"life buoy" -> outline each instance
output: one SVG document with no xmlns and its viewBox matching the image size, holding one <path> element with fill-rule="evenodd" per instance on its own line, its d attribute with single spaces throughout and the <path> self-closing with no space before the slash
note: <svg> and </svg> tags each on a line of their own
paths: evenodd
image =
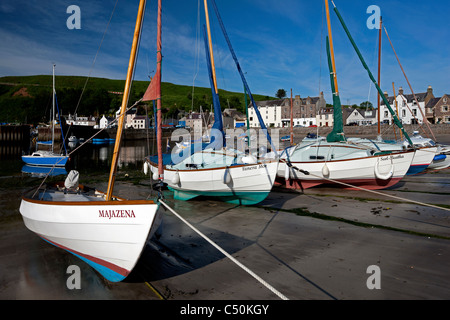
<svg viewBox="0 0 450 320">
<path fill-rule="evenodd" d="M 381 180 L 388 180 L 392 178 L 394 173 L 394 166 L 393 161 L 391 156 L 391 165 L 390 169 L 388 173 L 384 175 L 379 172 L 379 167 L 380 157 L 378 157 L 377 161 L 375 164 L 375 177 Z"/>
<path fill-rule="evenodd" d="M 322 169 L 322 173 L 323 177 L 328 178 L 330 175 L 330 171 L 326 163 L 325 163 Z"/>
<path fill-rule="evenodd" d="M 159 178 L 159 173 L 157 168 L 154 173 L 153 171 L 152 177 L 153 179 L 153 180 L 157 181 Z"/>
<path fill-rule="evenodd" d="M 224 184 L 229 184 L 231 181 L 231 175 L 229 171 L 229 167 L 227 167 L 224 173 L 224 175 L 223 180 Z"/>
<path fill-rule="evenodd" d="M 285 165 L 285 180 L 289 180 L 290 178 L 290 168 L 286 163 Z"/>
<path fill-rule="evenodd" d="M 179 184 L 180 182 L 180 176 L 178 171 L 177 170 L 173 177 L 171 181 L 174 184 Z"/>
</svg>

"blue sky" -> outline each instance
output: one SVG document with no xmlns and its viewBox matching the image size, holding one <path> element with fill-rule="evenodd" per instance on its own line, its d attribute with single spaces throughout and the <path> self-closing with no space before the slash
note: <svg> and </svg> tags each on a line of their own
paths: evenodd
<svg viewBox="0 0 450 320">
<path fill-rule="evenodd" d="M 21 0 L 10 1 L 0 0 L 0 76 L 51 74 L 51 63 L 57 64 L 57 75 L 88 75 L 116 79 L 125 79 L 138 4 L 138 0 L 119 0 L 93 69 L 93 61 L 117 0 L 92 1 L 80 0 L 27 1 Z M 325 48 L 326 25 L 323 0 L 216 0 L 227 30 L 253 93 L 273 95 L 281 88 L 303 97 L 316 96 L 323 90 L 327 101 L 331 101 L 330 86 Z M 377 54 L 378 30 L 366 27 L 370 15 L 366 11 L 370 5 L 379 5 L 383 20 L 415 93 L 426 91 L 430 84 L 436 97 L 450 92 L 450 30 L 447 19 L 450 6 L 448 0 L 423 1 L 419 0 L 334 0 L 375 77 L 377 73 Z M 163 0 L 163 81 L 192 86 L 209 86 L 205 64 L 203 38 L 198 36 L 198 21 L 204 25 L 203 0 Z M 342 103 L 359 104 L 367 99 L 376 103 L 376 92 L 335 15 L 331 12 L 337 71 Z M 241 92 L 243 87 L 210 4 L 210 10 L 218 83 L 221 89 Z M 146 15 L 135 79 L 145 81 L 155 68 L 156 7 L 157 0 L 148 0 Z M 382 89 L 392 95 L 392 83 L 410 93 L 409 88 L 386 37 L 383 32 Z M 70 15 L 65 10 L 71 5 L 78 5 L 81 11 L 81 30 L 69 30 L 65 24 Z"/>
</svg>

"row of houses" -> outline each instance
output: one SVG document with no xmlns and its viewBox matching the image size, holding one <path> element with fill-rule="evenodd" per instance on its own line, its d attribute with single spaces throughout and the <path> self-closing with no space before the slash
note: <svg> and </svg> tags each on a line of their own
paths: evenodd
<svg viewBox="0 0 450 320">
<path fill-rule="evenodd" d="M 384 93 L 391 106 L 398 114 L 404 124 L 423 124 L 425 119 L 430 123 L 450 123 L 450 94 L 446 94 L 441 97 L 435 97 L 431 85 L 426 92 L 414 94 L 404 94 L 403 89 L 399 88 L 398 95 L 394 97 Z M 318 97 L 310 97 L 302 98 L 299 94 L 292 99 L 292 110 L 293 126 L 311 127 L 309 126 L 330 127 L 334 124 L 333 108 L 327 105 L 322 91 Z M 267 127 L 276 128 L 289 127 L 291 122 L 291 98 L 255 102 L 262 118 Z M 379 122 L 377 109 L 366 109 L 345 107 L 342 109 L 344 125 L 373 125 Z M 208 111 L 200 113 L 186 113 L 175 124 L 172 120 L 171 125 L 179 124 L 197 131 L 212 125 L 214 121 L 214 114 Z M 225 129 L 230 129 L 242 127 L 246 127 L 247 121 L 246 115 L 239 112 L 235 109 L 225 109 L 222 114 Z M 151 120 L 146 116 L 136 114 L 138 109 L 134 108 L 126 112 L 125 128 L 143 129 L 151 126 Z M 67 124 L 87 125 L 96 126 L 101 129 L 111 125 L 114 119 L 103 116 L 99 121 L 92 117 L 78 117 L 69 115 L 66 119 Z M 386 105 L 382 101 L 380 109 L 380 123 L 392 124 L 392 117 Z M 260 128 L 259 120 L 251 103 L 248 109 L 248 121 L 251 128 Z M 116 119 L 119 115 L 119 110 L 116 114 Z"/>
<path fill-rule="evenodd" d="M 390 105 L 397 113 L 402 122 L 406 124 L 423 124 L 425 119 L 430 123 L 450 123 L 450 94 L 446 94 L 441 97 L 434 97 L 432 86 L 429 86 L 426 92 L 414 94 L 404 94 L 403 89 L 399 88 L 398 96 L 389 96 L 385 91 L 385 95 Z M 325 127 L 329 126 L 333 126 L 334 119 L 333 114 L 333 108 L 327 106 L 322 92 L 319 97 L 313 97 L 301 98 L 298 94 L 293 100 L 292 106 L 293 112 L 293 125 L 306 127 L 313 126 Z M 256 102 L 259 111 L 267 127 L 283 127 L 290 126 L 291 118 L 291 98 Z M 378 123 L 378 113 L 376 108 L 370 108 L 363 109 L 359 108 L 343 107 L 342 111 L 343 115 L 343 120 L 345 125 L 373 125 Z M 380 108 L 380 123 L 393 124 L 392 115 L 383 101 Z M 252 104 L 249 105 L 249 119 L 251 127 L 259 127 L 259 122 Z"/>
<path fill-rule="evenodd" d="M 434 97 L 432 86 L 429 86 L 426 92 L 414 94 L 404 94 L 403 89 L 400 88 L 397 96 L 387 96 L 388 103 L 397 111 L 404 124 L 420 124 L 424 123 L 424 119 L 433 124 L 442 123 L 450 123 L 450 94 L 445 94 L 441 97 Z M 380 110 L 381 113 L 380 118 L 382 123 L 392 123 L 392 118 L 388 112 L 387 106 L 382 102 Z"/>
<path fill-rule="evenodd" d="M 318 97 L 312 97 L 302 98 L 299 94 L 292 99 L 292 112 L 293 126 L 310 127 L 310 126 L 329 127 L 333 126 L 334 122 L 333 111 L 332 107 L 327 106 L 327 105 L 322 91 Z M 290 126 L 291 120 L 291 98 L 256 102 L 259 111 L 263 120 L 268 127 L 278 128 Z M 363 110 L 354 108 L 342 108 L 344 124 L 370 125 L 376 122 L 375 113 L 372 109 Z M 252 104 L 249 105 L 249 119 L 251 127 L 259 127 L 259 121 Z"/>
</svg>

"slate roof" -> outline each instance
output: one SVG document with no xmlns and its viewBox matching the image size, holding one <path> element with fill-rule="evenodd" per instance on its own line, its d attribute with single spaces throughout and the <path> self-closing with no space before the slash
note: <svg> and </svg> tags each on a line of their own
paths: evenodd
<svg viewBox="0 0 450 320">
<path fill-rule="evenodd" d="M 428 108 L 433 108 L 436 104 L 437 103 L 438 103 L 441 98 L 441 97 L 437 98 L 434 98 L 430 99 L 430 100 L 425 107 Z"/>
<path fill-rule="evenodd" d="M 278 100 L 274 100 L 260 101 L 256 101 L 257 105 L 259 108 L 264 107 L 274 107 L 283 105 L 284 99 L 280 99 Z M 253 107 L 253 105 L 254 104 L 250 103 L 249 108 Z"/>
<path fill-rule="evenodd" d="M 422 93 L 418 93 L 414 95 L 416 96 L 418 102 L 424 102 L 426 97 L 428 93 L 426 92 Z M 414 96 L 413 94 L 406 94 L 402 95 L 404 96 L 408 104 L 414 101 L 415 101 Z M 387 97 L 389 103 L 392 107 L 392 105 L 394 101 L 394 97 L 392 96 L 388 96 L 390 97 Z M 382 99 L 381 101 L 381 105 L 385 105 L 384 101 Z"/>
</svg>

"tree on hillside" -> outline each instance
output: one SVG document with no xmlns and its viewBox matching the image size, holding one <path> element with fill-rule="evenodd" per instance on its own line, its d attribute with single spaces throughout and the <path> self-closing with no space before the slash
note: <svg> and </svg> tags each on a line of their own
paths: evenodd
<svg viewBox="0 0 450 320">
<path fill-rule="evenodd" d="M 276 94 L 276 97 L 280 99 L 282 99 L 286 97 L 286 91 L 283 89 L 279 89 Z"/>
</svg>

